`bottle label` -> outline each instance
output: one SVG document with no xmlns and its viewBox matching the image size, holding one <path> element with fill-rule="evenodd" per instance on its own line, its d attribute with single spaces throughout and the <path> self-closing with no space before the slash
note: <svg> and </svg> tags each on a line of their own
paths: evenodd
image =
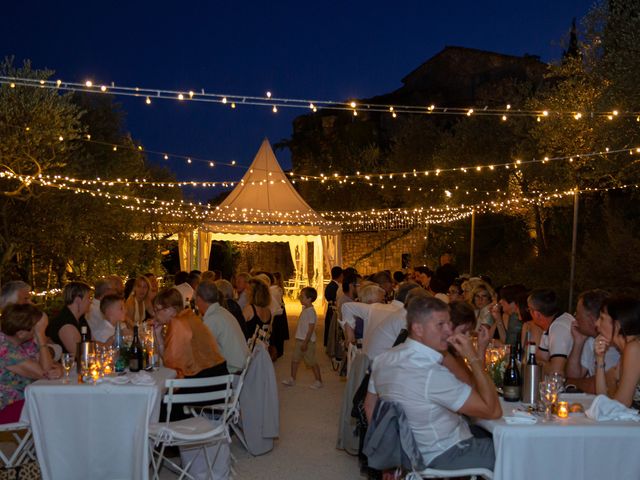
<svg viewBox="0 0 640 480">
<path fill-rule="evenodd" d="M 139 363 L 137 358 L 131 358 L 129 364 L 129 370 L 133 372 L 136 372 L 140 370 L 140 368 Z"/>
<path fill-rule="evenodd" d="M 503 388 L 503 397 L 505 401 L 519 401 L 520 399 L 520 394 L 521 388 L 518 386 L 508 386 L 504 385 Z"/>
</svg>

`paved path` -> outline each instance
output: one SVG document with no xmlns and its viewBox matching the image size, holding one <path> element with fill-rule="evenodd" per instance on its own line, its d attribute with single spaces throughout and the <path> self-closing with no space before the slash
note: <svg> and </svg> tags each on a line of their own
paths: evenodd
<svg viewBox="0 0 640 480">
<path fill-rule="evenodd" d="M 322 348 L 322 323 L 315 330 L 319 340 L 316 351 L 325 385 L 322 390 L 314 390 L 308 387 L 314 382 L 312 371 L 301 365 L 298 372 L 297 385 L 293 387 L 286 387 L 279 382 L 289 376 L 293 340 L 286 342 L 284 356 L 277 360 L 274 364 L 279 385 L 280 405 L 280 437 L 271 453 L 258 457 L 251 457 L 235 439 L 232 450 L 237 458 L 236 471 L 238 480 L 271 480 L 280 479 L 331 480 L 354 479 L 360 478 L 357 458 L 335 448 L 338 418 L 343 390 L 345 384 L 331 368 L 329 360 Z M 287 309 L 292 339 L 295 330 L 299 308 L 292 304 L 288 304 Z"/>
</svg>

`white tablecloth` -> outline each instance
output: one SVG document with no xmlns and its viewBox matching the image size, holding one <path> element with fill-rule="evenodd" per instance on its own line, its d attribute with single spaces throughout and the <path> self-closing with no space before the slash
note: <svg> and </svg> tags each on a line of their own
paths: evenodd
<svg viewBox="0 0 640 480">
<path fill-rule="evenodd" d="M 640 424 L 632 421 L 622 421 L 596 422 L 581 414 L 565 419 L 556 419 L 550 423 L 543 423 L 540 417 L 535 425 L 507 425 L 504 420 L 476 420 L 476 423 L 492 433 L 496 456 L 494 480 L 531 480 L 552 479 L 600 480 L 605 479 L 628 480 L 640 480 Z M 510 415 L 512 410 L 521 405 L 517 403 L 502 402 L 504 415 Z M 566 399 L 572 402 L 589 403 L 591 398 L 585 395 Z"/>
<path fill-rule="evenodd" d="M 30 421 L 43 480 L 104 479 L 116 480 L 147 479 L 149 462 L 147 445 L 148 423 L 158 419 L 165 378 L 175 378 L 175 371 L 162 368 L 152 374 L 156 385 L 143 386 L 130 384 L 120 385 L 105 382 L 95 386 L 83 384 L 64 384 L 60 381 L 38 381 L 26 388 L 25 400 L 21 420 Z"/>
</svg>

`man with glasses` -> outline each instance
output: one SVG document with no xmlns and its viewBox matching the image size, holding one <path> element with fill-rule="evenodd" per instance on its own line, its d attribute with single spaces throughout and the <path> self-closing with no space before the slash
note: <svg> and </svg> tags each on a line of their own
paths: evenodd
<svg viewBox="0 0 640 480">
<path fill-rule="evenodd" d="M 566 376 L 566 369 L 567 361 L 573 346 L 573 339 L 571 329 L 575 318 L 568 313 L 561 313 L 558 304 L 558 299 L 555 291 L 548 289 L 536 289 L 531 292 L 527 300 L 528 308 L 534 323 L 544 331 L 536 356 L 537 361 L 542 364 L 544 373 L 552 373 L 556 372 Z"/>
</svg>

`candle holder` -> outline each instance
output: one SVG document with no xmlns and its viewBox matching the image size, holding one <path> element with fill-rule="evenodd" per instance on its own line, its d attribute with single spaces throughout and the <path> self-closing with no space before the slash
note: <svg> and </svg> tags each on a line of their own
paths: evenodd
<svg viewBox="0 0 640 480">
<path fill-rule="evenodd" d="M 567 418 L 569 415 L 569 403 L 566 401 L 559 401 L 557 404 L 557 416 L 560 418 Z"/>
</svg>

